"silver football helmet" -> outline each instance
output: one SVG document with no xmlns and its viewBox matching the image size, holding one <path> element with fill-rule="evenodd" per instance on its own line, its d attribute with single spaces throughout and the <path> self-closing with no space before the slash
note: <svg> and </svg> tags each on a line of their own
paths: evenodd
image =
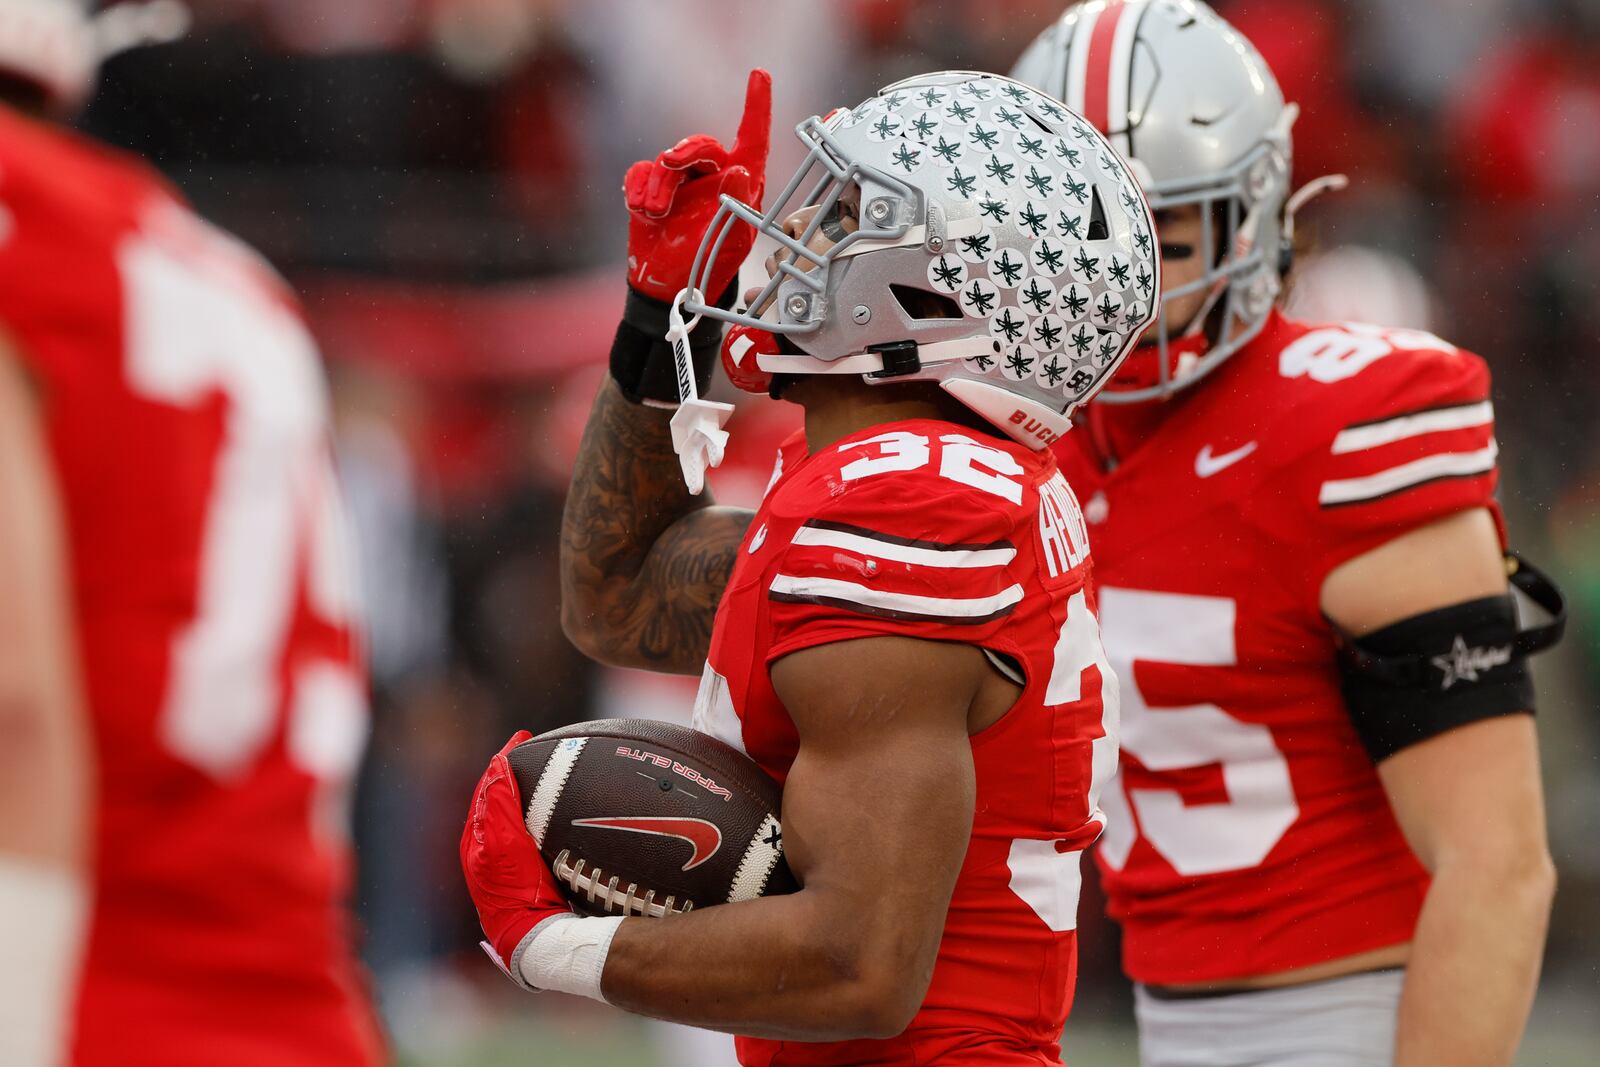
<svg viewBox="0 0 1600 1067">
<path fill-rule="evenodd" d="M 1040 449 L 1068 429 L 1070 413 L 1104 384 L 1154 317 L 1160 272 L 1149 205 L 1125 163 L 1093 127 L 1043 93 L 1003 77 L 970 72 L 939 72 L 897 82 L 855 107 L 807 119 L 795 128 L 808 157 L 764 212 L 724 195 L 697 254 L 685 310 L 777 335 L 788 343 L 753 356 L 768 374 L 857 374 L 869 382 L 933 381 L 1016 440 Z M 734 226 L 749 225 L 779 245 L 777 270 L 745 312 L 711 307 L 701 298 L 717 251 Z M 837 225 L 839 199 L 859 188 L 858 229 L 846 233 Z M 816 209 L 797 236 L 786 233 L 784 221 L 808 206 Z M 811 246 L 819 230 L 833 242 L 820 252 Z"/>
<path fill-rule="evenodd" d="M 1252 44 L 1200 0 L 1092 0 L 1071 7 L 1024 52 L 1011 76 L 1059 97 L 1086 116 L 1132 162 L 1156 211 L 1194 204 L 1202 208 L 1204 277 L 1163 294 L 1162 311 L 1175 299 L 1202 291 L 1208 297 L 1190 323 L 1171 323 L 1163 312 L 1152 339 L 1154 367 L 1144 367 L 1142 354 L 1100 399 L 1110 402 L 1135 402 L 1166 396 L 1202 378 L 1259 333 L 1279 295 L 1292 231 L 1291 130 L 1298 108 L 1286 102 L 1270 69 Z M 1312 192 L 1332 183 L 1313 183 Z"/>
<path fill-rule="evenodd" d="M 139 45 L 174 40 L 188 30 L 190 18 L 187 7 L 178 0 L 149 0 L 118 4 L 95 16 L 93 0 L 0 0 L 0 69 L 41 88 L 54 109 L 68 113 L 83 104 L 91 93 L 100 62 L 109 56 Z"/>
</svg>

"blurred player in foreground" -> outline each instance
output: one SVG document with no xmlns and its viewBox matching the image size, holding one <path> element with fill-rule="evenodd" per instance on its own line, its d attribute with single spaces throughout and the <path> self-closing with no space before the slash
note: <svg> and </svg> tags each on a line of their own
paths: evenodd
<svg viewBox="0 0 1600 1067">
<path fill-rule="evenodd" d="M 659 919 L 573 917 L 529 835 L 503 753 L 481 781 L 462 843 L 464 868 L 491 944 L 521 985 L 597 997 L 634 1012 L 736 1033 L 743 1064 L 1054 1064 L 1075 977 L 1079 856 L 1103 827 L 1096 796 L 1116 765 L 1116 683 L 1101 654 L 1081 514 L 1046 447 L 1152 319 L 1151 303 L 1126 296 L 1089 265 L 1155 272 L 1147 207 L 1124 167 L 1099 136 L 1050 98 L 999 77 L 950 73 L 916 77 L 798 128 L 808 160 L 764 215 L 760 208 L 771 83 L 753 73 L 743 126 L 732 150 L 696 136 L 628 172 L 631 219 L 629 307 L 577 462 L 563 527 L 564 623 L 581 647 L 606 662 L 702 676 L 694 724 L 743 750 L 784 785 L 784 844 L 801 891 Z M 686 492 L 673 442 L 674 383 L 665 305 L 688 283 L 728 305 L 735 270 L 759 230 L 780 245 L 748 315 L 686 303 L 706 318 L 694 337 L 702 379 L 728 320 L 725 358 L 735 385 L 778 393 L 805 408 L 805 428 L 785 445 L 764 502 L 753 515 Z M 1073 330 L 1056 309 L 1058 287 L 1118 306 L 1106 323 Z M 689 265 L 702 236 L 722 253 Z"/>
<path fill-rule="evenodd" d="M 342 798 L 366 735 L 365 680 L 356 652 L 351 592 L 326 438 L 325 396 L 315 351 L 286 288 L 251 251 L 197 219 L 163 180 L 139 162 L 83 140 L 45 117 L 69 113 L 87 95 L 100 54 L 93 22 L 68 0 L 0 0 L 0 581 L 0 1062 L 9 1067 L 363 1066 L 381 1060 L 381 1045 L 350 954 L 339 899 L 347 882 Z"/>
<path fill-rule="evenodd" d="M 1057 449 L 1064 473 L 1084 500 L 1094 544 L 1106 648 L 1122 683 L 1124 762 L 1104 803 L 1111 820 L 1097 852 L 1112 913 L 1123 925 L 1125 969 L 1134 980 L 1145 1067 L 1506 1065 L 1511 1061 L 1535 990 L 1552 891 L 1526 653 L 1555 639 L 1555 627 L 1522 634 L 1507 583 L 1488 372 L 1481 359 L 1427 333 L 1362 325 L 1313 325 L 1287 320 L 1275 307 L 1292 249 L 1291 130 L 1294 114 L 1256 50 L 1202 3 L 1101 0 L 1071 9 L 1022 58 L 1013 74 L 1081 109 L 1140 170 L 1157 215 L 1164 284 L 1160 321 Z M 1515 577 L 1553 607 L 1560 596 L 1533 571 Z"/>
</svg>

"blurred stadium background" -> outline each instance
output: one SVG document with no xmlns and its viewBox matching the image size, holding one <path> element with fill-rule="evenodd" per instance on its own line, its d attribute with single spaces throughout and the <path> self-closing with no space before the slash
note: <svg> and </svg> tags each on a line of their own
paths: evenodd
<svg viewBox="0 0 1600 1067">
<path fill-rule="evenodd" d="M 374 739 L 356 808 L 364 950 L 403 1062 L 417 1066 L 696 1064 L 664 1046 L 650 1025 L 586 1002 L 521 996 L 483 960 L 454 855 L 465 799 L 485 757 L 517 726 L 537 730 L 604 713 L 686 718 L 693 686 L 598 669 L 568 647 L 557 624 L 556 534 L 566 473 L 622 300 L 622 171 L 691 131 L 732 135 L 747 69 L 761 64 L 776 76 L 773 175 L 786 176 L 798 157 L 787 127 L 911 72 L 953 67 L 1004 71 L 1061 3 L 1057 0 L 193 0 L 198 26 L 184 41 L 112 60 L 84 124 L 93 134 L 151 157 L 207 214 L 262 249 L 302 292 L 334 379 L 341 462 L 365 555 L 377 697 Z M 1305 315 L 1428 327 L 1486 356 L 1496 373 L 1506 503 L 1518 547 L 1554 570 L 1573 597 L 1575 625 L 1562 653 L 1539 662 L 1552 841 L 1562 879 L 1538 1005 L 1521 1064 L 1600 1064 L 1600 379 L 1600 0 L 1225 0 L 1216 6 L 1259 45 L 1303 115 L 1297 129 L 1296 179 L 1346 171 L 1353 186 L 1310 211 L 1319 251 L 1300 265 L 1292 300 Z M 1134 1064 L 1128 988 L 1117 972 L 1115 934 L 1085 893 L 1082 978 L 1066 1049 L 1076 1067 Z M 726 499 L 752 498 L 791 416 L 778 405 L 749 405 L 735 422 L 737 454 L 718 483 Z"/>
</svg>

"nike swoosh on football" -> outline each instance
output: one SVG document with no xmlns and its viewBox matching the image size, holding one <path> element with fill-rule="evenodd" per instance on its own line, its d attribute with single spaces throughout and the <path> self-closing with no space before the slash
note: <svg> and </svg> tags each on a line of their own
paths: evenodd
<svg viewBox="0 0 1600 1067">
<path fill-rule="evenodd" d="M 609 817 L 573 820 L 571 825 L 620 830 L 681 839 L 691 844 L 694 850 L 690 859 L 680 870 L 687 871 L 708 861 L 720 848 L 722 837 L 719 827 L 707 820 L 677 817 Z"/>
<path fill-rule="evenodd" d="M 1252 441 L 1240 447 L 1220 455 L 1213 455 L 1209 444 L 1205 445 L 1197 454 L 1195 461 L 1195 474 L 1202 479 L 1212 476 L 1242 460 L 1255 451 L 1258 442 Z"/>
</svg>

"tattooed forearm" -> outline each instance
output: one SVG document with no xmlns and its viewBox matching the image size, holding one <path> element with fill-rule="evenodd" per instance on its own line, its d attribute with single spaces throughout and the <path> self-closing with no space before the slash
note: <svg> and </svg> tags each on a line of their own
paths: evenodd
<svg viewBox="0 0 1600 1067">
<path fill-rule="evenodd" d="M 689 495 L 670 441 L 669 414 L 627 402 L 608 377 L 601 390 L 584 432 L 563 517 L 561 542 L 562 622 L 569 636 L 588 654 L 607 663 L 675 673 L 698 674 L 707 651 L 714 614 L 752 514 L 745 510 L 713 506 L 708 498 Z"/>
</svg>

